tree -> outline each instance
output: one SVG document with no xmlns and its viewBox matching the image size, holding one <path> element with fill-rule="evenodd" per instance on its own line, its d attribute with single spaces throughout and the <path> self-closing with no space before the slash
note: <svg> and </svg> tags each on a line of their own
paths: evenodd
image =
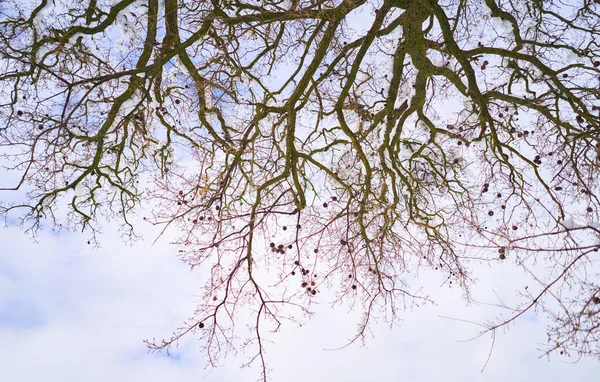
<svg viewBox="0 0 600 382">
<path fill-rule="evenodd" d="M 2 215 L 9 223 L 16 220 L 33 233 L 44 225 L 88 231 L 96 242 L 101 217 L 119 219 L 126 237 L 135 238 L 131 217 L 143 203 L 152 207 L 148 222 L 176 228 L 182 237 L 176 244 L 183 262 L 211 269 L 202 301 L 190 319 L 167 340 L 147 343 L 153 349 L 167 349 L 183 336 L 197 335 L 212 363 L 227 349 L 250 346 L 266 380 L 265 333 L 309 313 L 311 304 L 326 289 L 337 290 L 332 302 L 349 301 L 365 313 L 365 320 L 351 341 L 361 340 L 374 316 L 398 317 L 400 307 L 430 302 L 430 297 L 401 281 L 402 274 L 435 268 L 464 291 L 467 302 L 475 279 L 470 270 L 475 262 L 514 262 L 531 274 L 537 285 L 514 287 L 522 293 L 523 305 L 508 308 L 510 316 L 486 324 L 484 332 L 492 332 L 530 310 L 542 310 L 553 318 L 547 353 L 600 356 L 600 291 L 598 274 L 600 123 L 600 6 L 598 1 L 433 0 L 209 1 L 148 0 L 7 2 L 0 4 L 1 101 L 0 108 L 2 159 L 12 183 L 3 185 Z M 254 323 L 245 340 L 236 342 L 236 314 L 252 312 Z"/>
</svg>

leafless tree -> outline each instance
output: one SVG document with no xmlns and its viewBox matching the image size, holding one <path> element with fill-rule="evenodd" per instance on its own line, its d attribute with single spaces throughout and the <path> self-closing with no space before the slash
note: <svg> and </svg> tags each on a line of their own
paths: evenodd
<svg viewBox="0 0 600 382">
<path fill-rule="evenodd" d="M 214 0 L 208 1 L 156 0 L 24 1 L 8 0 L 0 3 L 0 151 L 6 171 L 1 212 L 7 222 L 18 221 L 34 233 L 44 223 L 68 229 L 87 229 L 95 238 L 101 217 L 120 220 L 125 236 L 135 236 L 130 217 L 142 203 L 153 208 L 146 220 L 181 233 L 177 248 L 184 262 L 211 270 L 202 301 L 189 320 L 168 339 L 147 344 L 153 349 L 167 349 L 186 334 L 199 336 L 211 363 L 231 349 L 250 346 L 266 380 L 265 334 L 289 320 L 302 320 L 325 289 L 335 291 L 332 302 L 349 302 L 366 313 L 355 339 L 360 341 L 375 316 L 397 317 L 401 308 L 430 300 L 419 288 L 402 282 L 402 275 L 424 269 L 437 269 L 470 297 L 472 264 L 514 262 L 531 274 L 536 283 L 522 290 L 524 305 L 506 307 L 510 315 L 485 325 L 486 333 L 508 324 L 529 310 L 543 310 L 553 318 L 547 353 L 600 356 L 600 293 L 598 271 L 600 127 L 600 5 L 598 1 L 444 0 Z M 236 324 L 243 313 L 253 316 L 252 330 L 239 339 Z"/>
</svg>

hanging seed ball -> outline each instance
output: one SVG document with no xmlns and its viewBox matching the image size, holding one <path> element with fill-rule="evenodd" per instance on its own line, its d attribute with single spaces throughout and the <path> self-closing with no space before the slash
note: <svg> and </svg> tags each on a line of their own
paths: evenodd
<svg viewBox="0 0 600 382">
<path fill-rule="evenodd" d="M 18 109 L 17 114 L 18 116 L 22 116 L 23 115 L 23 111 L 19 110 Z"/>
<path fill-rule="evenodd" d="M 176 99 L 175 102 L 175 104 L 180 104 L 181 101 L 178 99 Z"/>
<path fill-rule="evenodd" d="M 293 276 L 296 274 L 295 271 L 292 271 L 291 274 Z"/>
<path fill-rule="evenodd" d="M 557 164 L 560 165 L 564 162 L 561 160 L 557 160 Z"/>
<path fill-rule="evenodd" d="M 313 281 L 311 281 L 311 286 L 315 286 L 317 284 Z"/>
<path fill-rule="evenodd" d="M 301 288 L 306 288 L 308 284 L 306 283 L 308 282 L 302 282 L 301 286 L 303 287 Z"/>
<path fill-rule="evenodd" d="M 515 231 L 519 228 L 515 225 L 513 225 L 512 228 L 512 230 L 516 230 Z"/>
<path fill-rule="evenodd" d="M 506 206 L 505 205 L 501 205 L 501 209 L 504 209 L 502 210 L 506 209 Z"/>
<path fill-rule="evenodd" d="M 592 302 L 597 305 L 600 304 L 600 298 L 596 296 L 594 298 L 593 296 Z"/>
<path fill-rule="evenodd" d="M 498 250 L 499 253 L 505 253 L 505 249 L 504 247 L 500 247 Z"/>
<path fill-rule="evenodd" d="M 489 211 L 488 214 L 488 216 L 493 216 L 494 214 L 494 212 L 493 211 Z"/>
<path fill-rule="evenodd" d="M 198 325 L 198 327 L 201 329 L 205 327 L 203 326 L 205 326 L 203 322 L 200 322 Z"/>
<path fill-rule="evenodd" d="M 335 201 L 333 202 L 338 201 L 338 197 L 337 196 L 333 196 L 332 199 L 332 201 Z"/>
<path fill-rule="evenodd" d="M 499 198 L 503 197 L 502 196 L 501 193 L 497 193 L 496 197 L 497 196 Z"/>
<path fill-rule="evenodd" d="M 287 226 L 283 226 L 282 228 L 284 231 L 287 230 Z"/>
<path fill-rule="evenodd" d="M 283 243 L 282 245 L 281 243 L 278 247 L 279 249 L 283 249 L 284 247 Z"/>
<path fill-rule="evenodd" d="M 353 277 L 350 273 L 348 276 L 348 278 L 352 278 Z"/>
<path fill-rule="evenodd" d="M 596 67 L 600 66 L 600 61 L 594 61 L 593 64 L 594 67 Z"/>
<path fill-rule="evenodd" d="M 299 225 L 296 225 L 296 229 L 301 229 L 301 225 L 297 224 Z"/>
<path fill-rule="evenodd" d="M 288 247 L 288 249 L 292 249 L 293 248 L 292 244 L 289 244 Z"/>
<path fill-rule="evenodd" d="M 354 291 L 355 289 L 356 291 L 357 287 L 356 285 L 352 285 L 351 287 Z"/>
<path fill-rule="evenodd" d="M 297 261 L 294 261 L 295 266 L 296 265 L 299 265 L 299 261 L 295 260 Z"/>
<path fill-rule="evenodd" d="M 348 243 L 343 239 L 341 239 L 340 242 L 341 245 L 344 246 Z"/>
<path fill-rule="evenodd" d="M 324 202 L 326 203 L 323 203 L 323 207 L 326 208 L 328 207 L 328 203 Z"/>
<path fill-rule="evenodd" d="M 310 287 L 306 288 L 307 291 L 309 292 L 313 289 Z"/>
<path fill-rule="evenodd" d="M 507 258 L 506 257 L 504 253 L 503 253 L 499 255 L 499 259 L 503 260 Z"/>
<path fill-rule="evenodd" d="M 311 293 L 312 295 L 316 295 L 317 291 L 316 290 L 312 290 Z"/>
<path fill-rule="evenodd" d="M 274 248 L 275 247 L 275 243 L 271 242 L 270 245 L 271 248 Z"/>
<path fill-rule="evenodd" d="M 587 212 L 591 212 L 589 213 L 593 212 L 593 208 L 591 207 L 587 207 Z"/>
<path fill-rule="evenodd" d="M 319 251 L 316 247 L 313 251 L 316 255 Z"/>
</svg>

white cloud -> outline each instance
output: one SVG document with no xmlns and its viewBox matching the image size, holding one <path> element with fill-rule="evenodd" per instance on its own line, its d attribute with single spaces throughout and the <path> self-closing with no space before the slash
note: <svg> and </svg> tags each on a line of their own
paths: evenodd
<svg viewBox="0 0 600 382">
<path fill-rule="evenodd" d="M 175 258 L 176 249 L 169 246 L 167 237 L 152 248 L 147 242 L 129 247 L 122 244 L 114 232 L 102 237 L 103 249 L 93 251 L 82 234 L 41 234 L 38 244 L 34 244 L 15 227 L 0 231 L 4 247 L 0 259 L 0 325 L 0 368 L 3 379 L 14 381 L 133 381 L 197 381 L 207 374 L 206 381 L 255 381 L 258 375 L 256 370 L 238 369 L 244 360 L 242 355 L 225 358 L 221 367 L 209 373 L 195 338 L 184 340 L 171 357 L 147 353 L 142 342 L 143 338 L 167 336 L 193 311 L 194 296 L 202 282 L 203 275 L 189 270 Z M 540 359 L 536 344 L 545 341 L 544 322 L 531 316 L 518 322 L 505 333 L 498 333 L 492 357 L 485 371 L 480 373 L 488 354 L 491 343 L 488 335 L 470 342 L 461 342 L 477 333 L 478 328 L 462 322 L 440 318 L 446 316 L 483 322 L 498 312 L 484 305 L 465 308 L 459 290 L 439 288 L 441 278 L 435 273 L 421 274 L 419 279 L 437 299 L 438 306 L 428 306 L 400 313 L 404 320 L 391 330 L 383 323 L 375 327 L 372 339 L 367 340 L 367 349 L 354 345 L 339 351 L 322 350 L 341 346 L 352 335 L 360 320 L 360 314 L 341 307 L 334 309 L 325 304 L 315 306 L 316 316 L 300 328 L 288 323 L 279 333 L 269 335 L 268 357 L 274 381 L 435 381 L 487 381 L 574 380 L 593 379 L 600 371 L 600 364 L 587 359 L 575 365 L 554 358 L 551 363 Z M 493 301 L 492 289 L 509 299 L 521 281 L 521 273 L 508 262 L 501 267 L 481 267 L 478 274 L 480 298 Z M 21 308 L 17 308 L 13 301 L 21 301 Z M 12 315 L 6 315 L 7 309 L 15 309 Z M 26 314 L 37 315 L 34 320 Z"/>
</svg>

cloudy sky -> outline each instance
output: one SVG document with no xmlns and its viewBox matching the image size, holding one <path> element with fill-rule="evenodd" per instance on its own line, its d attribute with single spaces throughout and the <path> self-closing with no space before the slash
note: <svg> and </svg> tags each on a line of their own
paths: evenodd
<svg viewBox="0 0 600 382">
<path fill-rule="evenodd" d="M 168 245 L 168 236 L 152 246 L 150 240 L 129 246 L 122 243 L 115 232 L 105 231 L 100 249 L 90 248 L 85 234 L 41 232 L 36 243 L 16 226 L 0 230 L 3 247 L 0 257 L 0 379 L 10 381 L 165 381 L 255 381 L 258 376 L 257 370 L 239 368 L 245 360 L 244 354 L 229 355 L 216 370 L 205 369 L 206 361 L 193 337 L 181 342 L 171 356 L 148 353 L 142 341 L 147 338 L 167 336 L 191 314 L 203 277 L 202 273 L 190 270 L 176 258 L 176 248 Z M 481 373 L 492 343 L 489 336 L 464 342 L 479 332 L 477 327 L 448 317 L 483 322 L 498 315 L 494 309 L 482 304 L 465 307 L 459 292 L 441 284 L 433 275 L 423 274 L 422 281 L 428 292 L 435 296 L 437 306 L 428 306 L 402 313 L 404 320 L 391 329 L 383 322 L 375 328 L 365 347 L 354 345 L 342 350 L 324 350 L 342 346 L 357 327 L 358 317 L 344 307 L 331 308 L 325 304 L 318 306 L 314 318 L 301 327 L 289 323 L 278 333 L 271 335 L 267 353 L 273 381 L 468 381 L 595 380 L 600 373 L 600 364 L 593 360 L 583 360 L 576 364 L 565 358 L 539 359 L 545 340 L 545 318 L 529 314 L 498 335 L 488 367 Z M 475 295 L 480 300 L 494 302 L 494 291 L 508 302 L 522 283 L 526 283 L 521 273 L 507 261 L 500 266 L 480 267 Z M 147 239 L 156 233 L 146 229 Z"/>
<path fill-rule="evenodd" d="M 142 230 L 146 240 L 131 246 L 125 245 L 108 224 L 100 240 L 101 248 L 90 247 L 87 234 L 40 231 L 36 242 L 15 225 L 0 229 L 0 372 L 0 380 L 15 382 L 175 381 L 180 382 L 255 381 L 260 373 L 254 369 L 239 369 L 248 356 L 241 353 L 224 358 L 217 369 L 206 368 L 206 360 L 194 338 L 187 337 L 170 355 L 148 353 L 143 339 L 167 337 L 192 313 L 205 276 L 199 271 L 192 271 L 177 259 L 177 248 L 169 245 L 169 236 L 151 245 L 158 232 L 144 226 Z M 459 291 L 448 287 L 436 274 L 422 274 L 419 281 L 437 304 L 399 313 L 404 319 L 391 328 L 382 320 L 363 347 L 356 344 L 340 350 L 326 350 L 343 346 L 356 330 L 361 315 L 343 306 L 332 308 L 324 303 L 316 307 L 314 317 L 301 327 L 289 323 L 269 338 L 267 357 L 272 381 L 301 382 L 359 381 L 464 382 L 475 381 L 508 382 L 597 380 L 600 373 L 600 362 L 588 358 L 575 363 L 569 358 L 540 358 L 545 342 L 546 317 L 527 314 L 497 334 L 490 359 L 483 371 L 492 343 L 489 335 L 469 341 L 481 328 L 460 320 L 482 322 L 497 317 L 499 311 L 483 303 L 466 306 Z M 509 261 L 490 267 L 482 265 L 477 269 L 478 282 L 473 291 L 478 301 L 497 302 L 498 295 L 505 303 L 516 302 L 515 291 L 529 284 L 524 275 Z"/>
</svg>

